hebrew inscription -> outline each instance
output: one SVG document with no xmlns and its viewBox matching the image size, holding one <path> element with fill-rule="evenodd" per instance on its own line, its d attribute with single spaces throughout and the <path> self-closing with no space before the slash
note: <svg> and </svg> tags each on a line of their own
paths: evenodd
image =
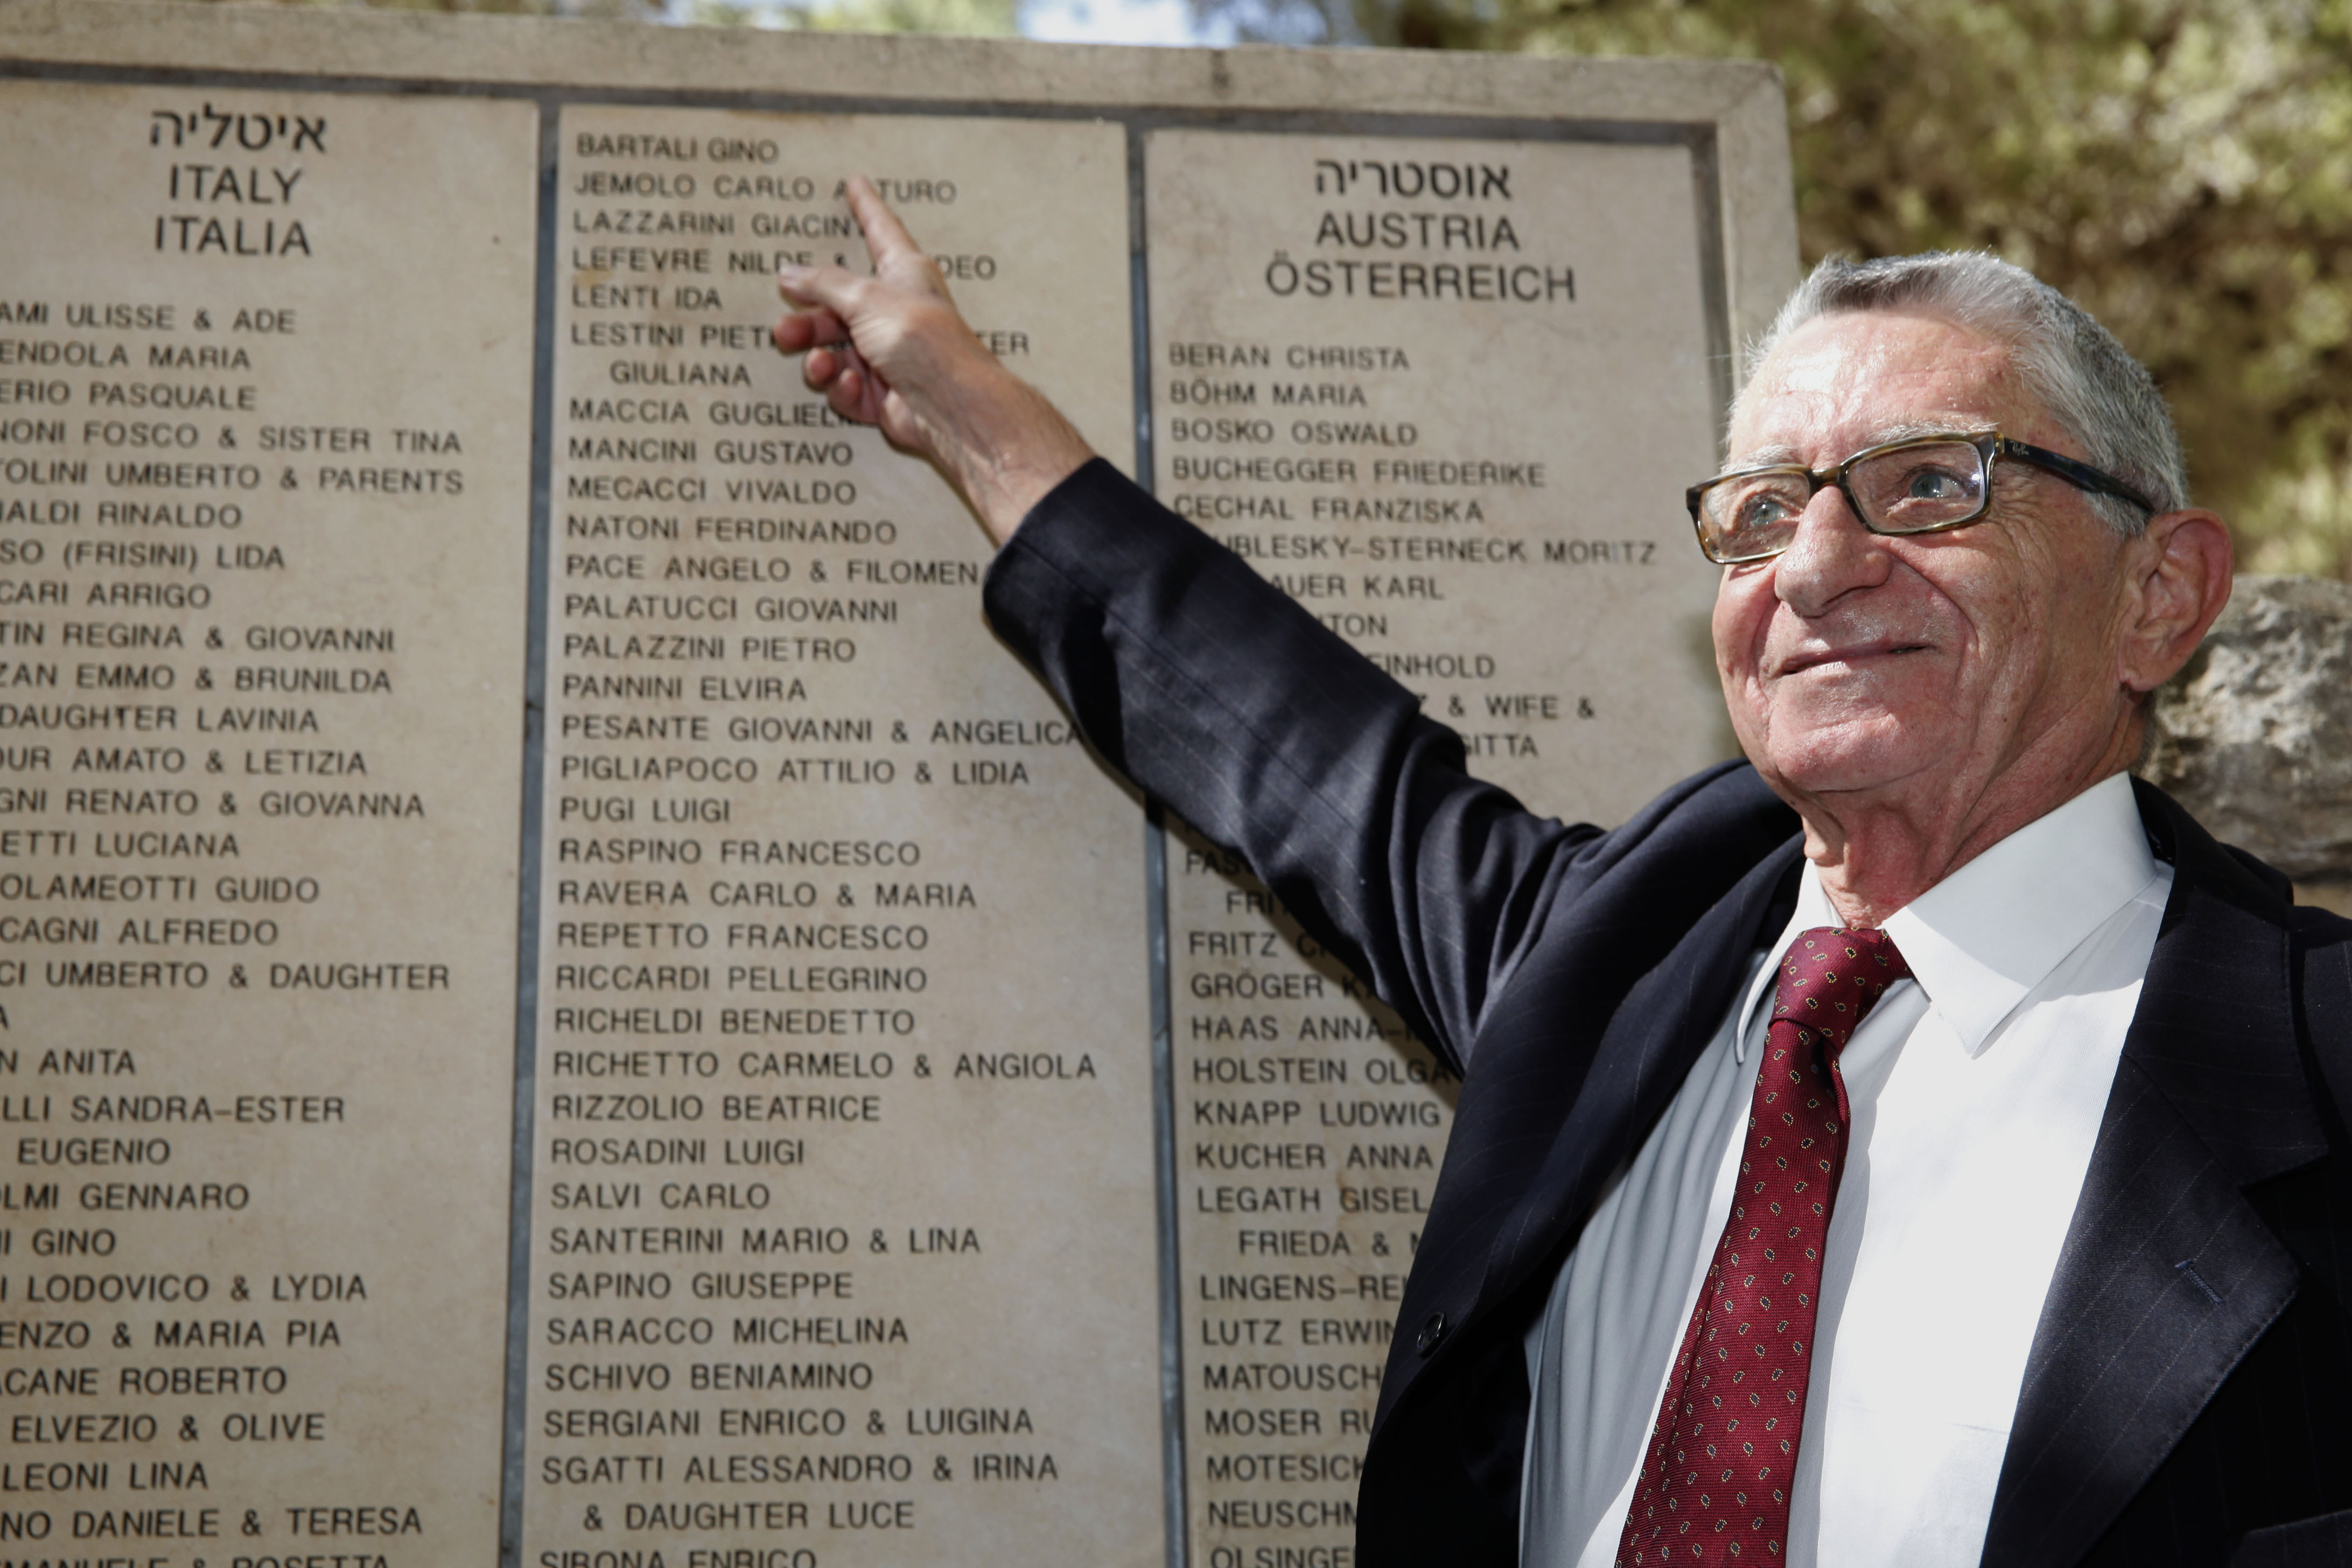
<svg viewBox="0 0 2352 1568">
<path fill-rule="evenodd" d="M 1104 451 L 1124 454 L 1131 419 L 1124 142 L 1116 128 L 996 120 L 819 119 L 593 108 L 563 117 L 542 990 L 526 1535 L 562 1563 L 609 1547 L 732 1563 L 1151 1563 L 1161 1555 L 1151 1096 L 1140 824 L 1042 690 L 993 644 L 978 613 L 986 541 L 930 470 L 834 417 L 767 342 L 780 261 L 865 263 L 839 185 L 852 171 L 874 174 L 937 259 L 985 342 L 1078 415 Z"/>
<path fill-rule="evenodd" d="M 1702 648 L 1709 579 L 1680 516 L 1680 487 L 1711 470 L 1713 405 L 1686 153 L 1677 148 L 1160 132 L 1147 147 L 1158 492 L 1365 652 L 1465 738 L 1473 769 L 1546 812 L 1609 822 L 1707 758 L 1711 689 Z M 1348 1560 L 1360 1460 L 1458 1086 L 1396 1017 L 1297 931 L 1237 861 L 1190 837 L 1171 840 L 1170 916 L 1189 1496 L 1194 1561 L 1209 1565 Z"/>
<path fill-rule="evenodd" d="M 528 104 L 9 81 L 0 91 L 0 1553 L 72 1563 L 483 1563 L 496 1555 L 509 1142 L 529 477 L 536 113 Z"/>
</svg>

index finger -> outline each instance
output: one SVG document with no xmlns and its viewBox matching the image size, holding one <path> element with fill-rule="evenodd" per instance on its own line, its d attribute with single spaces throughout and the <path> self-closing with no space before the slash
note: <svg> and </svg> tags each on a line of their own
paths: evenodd
<svg viewBox="0 0 2352 1568">
<path fill-rule="evenodd" d="M 919 247 L 866 176 L 861 174 L 850 176 L 845 188 L 846 200 L 866 237 L 876 269 L 879 272 L 886 261 L 900 254 L 920 257 Z"/>
</svg>

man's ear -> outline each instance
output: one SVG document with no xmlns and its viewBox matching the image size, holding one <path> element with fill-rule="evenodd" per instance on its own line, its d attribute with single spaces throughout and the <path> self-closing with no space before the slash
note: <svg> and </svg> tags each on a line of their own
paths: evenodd
<svg viewBox="0 0 2352 1568">
<path fill-rule="evenodd" d="M 2127 689 L 2143 694 L 2163 684 L 2189 660 L 2229 600 L 2233 578 L 2232 553 L 2228 527 L 2217 514 L 2202 509 L 2182 509 L 2150 518 L 2143 535 L 2126 547 L 2123 563 L 2127 581 L 2117 656 L 2117 677 Z"/>
</svg>

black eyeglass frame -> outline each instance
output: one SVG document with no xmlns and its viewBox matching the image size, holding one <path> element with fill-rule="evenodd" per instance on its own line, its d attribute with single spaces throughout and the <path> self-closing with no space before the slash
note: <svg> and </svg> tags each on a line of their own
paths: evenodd
<svg viewBox="0 0 2352 1568">
<path fill-rule="evenodd" d="M 1865 448 L 1828 469 L 1811 469 L 1799 465 L 1769 465 L 1727 471 L 1687 489 L 1686 501 L 1702 552 L 1716 564 L 1738 564 L 1769 559 L 1786 551 L 1787 543 L 1770 551 L 1741 555 L 1722 555 L 1709 541 L 1701 506 L 1706 492 L 1733 480 L 1776 473 L 1805 478 L 1810 486 L 1806 502 L 1832 483 L 1841 490 L 1853 517 L 1867 531 L 1883 536 L 1897 537 L 1952 531 L 1981 521 L 1990 509 L 1994 487 L 1996 457 L 2010 457 L 2043 470 L 2086 492 L 2108 495 L 2128 501 L 2153 516 L 2159 509 L 2137 490 L 2095 467 L 2051 450 L 2007 437 L 1996 430 L 1917 436 Z M 1848 481 L 1851 471 L 1861 463 L 1891 451 L 1953 442 L 1977 447 L 1986 480 L 1979 505 L 1966 516 L 1916 529 L 1885 529 L 1868 521 Z"/>
</svg>

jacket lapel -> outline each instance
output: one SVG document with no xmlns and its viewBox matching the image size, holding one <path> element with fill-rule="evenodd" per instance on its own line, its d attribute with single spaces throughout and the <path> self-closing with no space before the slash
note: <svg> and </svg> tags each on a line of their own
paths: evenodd
<svg viewBox="0 0 2352 1568">
<path fill-rule="evenodd" d="M 2160 792 L 2137 784 L 2143 821 L 2177 875 L 2080 1197 L 2036 1332 L 1988 1528 L 1982 1561 L 1990 1568 L 2055 1568 L 2078 1562 L 2150 1477 L 2234 1367 L 2295 1295 L 2299 1267 L 2240 1190 L 2326 1155 L 2328 1148 L 2296 1050 L 2284 898 L 2215 842 Z"/>
<path fill-rule="evenodd" d="M 1694 924 L 1667 957 L 1623 993 L 1582 1072 L 1562 1072 L 1560 1017 L 1584 988 L 1569 970 L 1578 944 L 1566 942 L 1530 956 L 1528 969 L 1513 979 L 1507 1016 L 1489 1020 L 1457 1111 L 1456 1129 L 1392 1342 L 1373 1427 L 1379 1432 L 1428 1365 L 1430 1346 L 1416 1342 L 1421 1324 L 1441 1330 L 1450 1354 L 1471 1324 L 1487 1317 L 1562 1243 L 1597 1199 L 1608 1174 L 1636 1150 L 1704 1047 L 1744 970 L 1746 955 L 1789 887 L 1801 842 L 1792 837 L 1768 855 Z M 1474 1142 L 1458 1131 L 1470 1124 L 1485 1134 Z"/>
<path fill-rule="evenodd" d="M 1599 1198 L 1607 1177 L 1633 1156 L 1715 1035 L 1717 1023 L 1733 1003 L 1750 951 L 1784 923 L 1802 842 L 1793 839 L 1765 858 L 1676 945 L 1670 955 L 1631 988 L 1599 1044 L 1584 1091 L 1558 1128 L 1537 1179 L 1494 1235 L 1479 1299 L 1482 1306 L 1507 1299 L 1554 1254 Z"/>
</svg>

